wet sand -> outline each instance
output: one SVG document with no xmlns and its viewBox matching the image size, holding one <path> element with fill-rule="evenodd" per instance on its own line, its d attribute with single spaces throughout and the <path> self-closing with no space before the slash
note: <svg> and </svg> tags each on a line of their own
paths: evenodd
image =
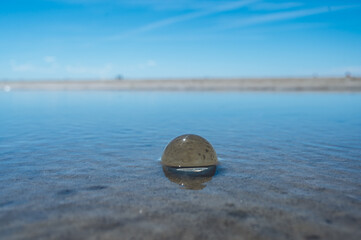
<svg viewBox="0 0 361 240">
<path fill-rule="evenodd" d="M 171 181 L 167 181 L 160 171 L 160 167 L 142 168 L 142 178 L 137 174 L 126 180 L 119 177 L 114 179 L 106 178 L 97 182 L 89 179 L 87 183 L 73 179 L 78 182 L 69 188 L 62 189 L 57 186 L 47 186 L 47 196 L 42 193 L 30 195 L 26 194 L 26 199 L 4 203 L 1 221 L 0 234 L 7 239 L 175 239 L 302 239 L 307 240 L 330 239 L 361 239 L 360 203 L 357 193 L 344 195 L 335 187 L 336 181 L 331 179 L 331 187 L 319 187 L 315 179 L 299 175 L 282 177 L 279 183 L 275 181 L 273 172 L 268 183 L 260 179 L 264 178 L 250 175 L 258 173 L 267 176 L 267 169 L 249 171 L 246 166 L 239 164 L 236 173 L 244 177 L 235 178 L 226 173 L 229 166 L 225 164 L 202 191 L 192 190 L 184 190 Z M 38 186 L 42 189 L 49 183 L 38 181 Z M 116 173 L 121 174 L 121 169 L 115 168 Z M 30 188 L 37 188 L 32 183 Z M 342 183 L 337 187 L 343 187 Z"/>
<path fill-rule="evenodd" d="M 61 81 L 55 80 L 33 81 L 0 81 L 0 88 L 6 91 L 15 90 L 120 90 L 143 91 L 333 91 L 340 92 L 344 91 L 348 92 L 361 91 L 361 78 L 277 78 L 239 79 L 223 79 L 159 79 L 139 80 L 135 79 L 131 80 L 65 80 Z"/>
</svg>

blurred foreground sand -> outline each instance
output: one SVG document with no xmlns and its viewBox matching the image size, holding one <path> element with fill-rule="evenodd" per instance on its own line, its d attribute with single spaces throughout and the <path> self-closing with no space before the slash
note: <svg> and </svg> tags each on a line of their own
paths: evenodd
<svg viewBox="0 0 361 240">
<path fill-rule="evenodd" d="M 150 90 L 159 91 L 347 91 L 361 91 L 361 78 L 277 78 L 239 79 L 220 79 L 163 79 L 139 80 L 135 79 L 131 80 L 61 80 L 25 81 L 0 81 L 0 90 L 8 91 L 13 90 L 137 90 L 146 91 Z"/>
</svg>

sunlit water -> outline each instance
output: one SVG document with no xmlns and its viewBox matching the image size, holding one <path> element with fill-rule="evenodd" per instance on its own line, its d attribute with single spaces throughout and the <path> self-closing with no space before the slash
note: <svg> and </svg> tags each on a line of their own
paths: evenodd
<svg viewBox="0 0 361 240">
<path fill-rule="evenodd" d="M 158 239 L 175 237 L 179 239 L 223 239 L 258 239 L 361 239 L 361 94 L 301 93 L 205 93 L 113 92 L 2 92 L 0 96 L 0 239 L 33 238 L 57 238 L 61 239 L 98 238 L 118 239 L 141 238 Z M 166 145 L 175 137 L 187 133 L 193 133 L 204 137 L 213 145 L 221 161 L 214 176 L 189 187 L 166 177 L 159 160 Z"/>
</svg>

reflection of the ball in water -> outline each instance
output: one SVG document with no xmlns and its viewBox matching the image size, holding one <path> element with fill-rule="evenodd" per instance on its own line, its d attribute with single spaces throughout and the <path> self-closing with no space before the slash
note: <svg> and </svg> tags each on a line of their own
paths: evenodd
<svg viewBox="0 0 361 240">
<path fill-rule="evenodd" d="M 200 190 L 204 188 L 206 186 L 205 183 L 211 180 L 214 175 L 216 171 L 216 166 L 198 167 L 188 167 L 184 168 L 170 167 L 163 165 L 163 171 L 166 177 L 171 181 L 180 185 L 184 188 L 187 189 L 196 190 Z"/>
</svg>

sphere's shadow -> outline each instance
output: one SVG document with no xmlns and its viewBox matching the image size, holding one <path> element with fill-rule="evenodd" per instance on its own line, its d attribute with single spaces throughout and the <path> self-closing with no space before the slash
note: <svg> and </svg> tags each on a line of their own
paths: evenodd
<svg viewBox="0 0 361 240">
<path fill-rule="evenodd" d="M 211 166 L 199 167 L 171 167 L 163 165 L 163 171 L 166 177 L 171 181 L 180 185 L 185 189 L 196 190 L 200 190 L 206 187 L 206 182 L 210 181 L 216 172 L 217 166 L 215 165 Z"/>
</svg>

